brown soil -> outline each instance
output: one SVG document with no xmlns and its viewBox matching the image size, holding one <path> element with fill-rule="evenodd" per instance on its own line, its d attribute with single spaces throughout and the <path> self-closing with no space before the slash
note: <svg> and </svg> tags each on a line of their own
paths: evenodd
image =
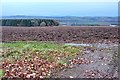
<svg viewBox="0 0 120 80">
<path fill-rule="evenodd" d="M 117 49 L 116 48 L 118 47 L 113 46 L 114 43 L 118 44 L 117 43 L 119 39 L 118 33 L 118 29 L 120 29 L 120 28 L 116 27 L 28 27 L 3 27 L 2 30 L 2 41 L 6 42 L 15 41 L 49 41 L 66 42 L 64 43 L 69 42 L 75 43 L 73 42 L 84 43 L 103 43 L 107 44 L 109 48 L 100 48 L 94 47 L 87 48 L 87 46 L 83 52 L 84 55 L 82 57 L 78 55 L 74 62 L 78 62 L 78 64 L 76 64 L 70 65 L 70 68 L 64 69 L 57 72 L 53 73 L 52 78 L 114 78 L 118 77 L 117 71 L 115 71 L 117 67 L 113 67 L 115 66 L 111 64 L 112 58 L 115 53 Z M 81 63 L 81 59 L 85 59 L 85 63 L 84 60 L 82 65 Z M 86 61 L 89 61 L 89 63 L 86 63 Z M 113 47 L 110 47 L 110 43 L 112 46 Z M 80 65 L 79 63 L 80 60 Z M 112 42 L 113 44 L 111 44 Z"/>
<path fill-rule="evenodd" d="M 91 43 L 105 40 L 109 40 L 115 42 L 118 38 L 119 40 L 118 33 L 118 27 L 28 27 L 30 28 L 26 27 L 2 27 L 2 40 L 3 42 L 16 41 L 49 41 L 66 42 L 76 42 L 87 43 Z"/>
</svg>

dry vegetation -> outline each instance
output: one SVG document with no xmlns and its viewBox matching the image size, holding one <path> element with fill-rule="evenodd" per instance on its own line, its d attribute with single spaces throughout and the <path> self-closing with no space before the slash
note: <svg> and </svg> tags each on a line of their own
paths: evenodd
<svg viewBox="0 0 120 80">
<path fill-rule="evenodd" d="M 84 59 L 75 59 L 80 53 L 82 49 L 81 47 L 65 46 L 63 46 L 60 42 L 66 43 L 69 42 L 89 43 L 101 43 L 104 41 L 108 41 L 114 43 L 118 42 L 119 38 L 118 33 L 118 29 L 120 29 L 120 28 L 116 27 L 28 27 L 2 27 L 2 40 L 4 43 L 3 45 L 2 43 L 3 49 L 2 55 L 0 55 L 1 58 L 0 59 L 4 59 L 1 62 L 2 69 L 0 69 L 0 74 L 4 76 L 4 80 L 6 78 L 11 78 L 15 77 L 20 78 L 46 78 L 51 76 L 53 70 L 61 69 L 67 67 L 71 64 L 80 64 L 84 63 L 86 64 L 90 62 Z M 48 41 L 55 41 L 59 43 L 49 43 Z M 48 42 L 39 42 L 41 41 L 46 41 Z M 2 72 L 5 74 L 1 74 Z"/>
</svg>

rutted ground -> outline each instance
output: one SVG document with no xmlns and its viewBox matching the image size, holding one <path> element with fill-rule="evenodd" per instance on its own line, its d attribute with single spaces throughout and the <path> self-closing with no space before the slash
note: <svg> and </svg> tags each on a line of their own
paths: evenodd
<svg viewBox="0 0 120 80">
<path fill-rule="evenodd" d="M 16 76 L 24 78 L 28 77 L 32 77 L 42 78 L 52 76 L 50 77 L 69 78 L 92 78 L 90 77 L 96 78 L 100 78 L 117 77 L 117 69 L 116 64 L 112 64 L 117 60 L 113 60 L 113 57 L 118 53 L 117 50 L 118 46 L 115 46 L 118 44 L 119 40 L 118 31 L 118 27 L 50 27 L 45 28 L 47 27 L 39 28 L 41 27 L 32 28 L 34 27 L 29 28 L 21 27 L 4 27 L 3 30 L 2 41 L 6 42 L 17 41 L 55 41 L 58 43 L 72 43 L 70 42 L 75 43 L 74 42 L 83 44 L 84 42 L 85 44 L 92 43 L 98 43 L 98 45 L 92 46 L 89 46 L 85 47 L 84 45 L 84 51 L 82 46 L 79 50 L 78 48 L 73 46 L 57 47 L 55 44 L 52 50 L 50 50 L 52 46 L 48 46 L 47 50 L 46 51 L 47 44 L 41 45 L 43 47 L 39 47 L 38 43 L 37 43 L 31 47 L 31 45 L 27 45 L 24 47 L 25 49 L 25 53 L 23 48 L 19 50 L 23 50 L 22 55 L 27 55 L 21 58 L 25 60 L 19 61 L 19 52 L 17 51 L 12 51 L 12 55 L 13 58 L 17 58 L 13 64 L 7 62 L 2 64 L 5 66 L 0 65 L 1 66 L 5 69 L 7 69 L 8 70 L 4 73 L 8 74 L 4 76 L 8 77 L 11 76 Z M 77 52 L 80 51 L 83 50 L 82 55 Z M 22 73 L 23 68 L 26 69 L 26 72 Z M 16 74 L 18 74 L 16 70 L 20 71 L 19 75 Z M 38 47 L 39 49 L 43 49 L 42 51 L 35 48 Z M 8 73 L 12 71 L 12 75 Z M 17 46 L 11 45 L 15 47 L 15 48 L 19 46 Z M 28 47 L 30 47 L 30 51 L 29 51 Z M 49 68 L 46 68 L 46 64 L 47 66 Z M 103 45 L 99 45 L 100 44 L 105 44 Z M 51 61 L 49 63 L 48 59 L 49 60 Z M 28 66 L 29 67 L 24 67 L 24 66 Z M 39 58 L 37 57 L 39 54 Z M 72 51 L 75 50 L 75 52 Z M 41 67 L 41 68 L 38 67 L 42 66 Z M 17 43 L 20 44 L 22 43 Z M 62 53 L 61 51 L 62 48 Z M 2 55 L 5 56 L 7 55 Z M 62 59 L 63 61 L 60 60 Z M 49 65 L 51 64 L 52 66 Z M 19 70 L 18 68 L 19 65 Z M 35 66 L 34 68 L 32 67 Z M 42 72 L 47 72 L 45 73 Z"/>
<path fill-rule="evenodd" d="M 117 43 L 116 45 L 110 44 L 106 44 L 106 48 L 104 47 L 99 47 L 100 48 L 96 47 L 98 48 L 94 47 L 86 47 L 84 51 L 83 50 L 84 55 L 82 56 L 83 57 L 79 56 L 71 62 L 71 66 L 70 64 L 69 68 L 64 69 L 53 74 L 52 77 L 63 78 L 117 78 L 118 76 L 117 71 L 118 73 L 117 68 L 113 63 L 112 65 L 113 59 L 114 54 L 116 54 L 119 52 L 117 51 L 118 49 L 117 45 L 116 47 Z M 82 58 L 83 61 L 84 62 L 79 64 L 79 61 L 80 63 Z M 99 43 L 98 47 L 99 45 L 100 45 Z M 74 64 L 75 63 L 77 64 Z"/>
<path fill-rule="evenodd" d="M 119 40 L 118 33 L 118 29 L 120 29 L 120 28 L 116 27 L 41 27 L 43 28 L 39 27 L 28 27 L 30 28 L 26 27 L 3 27 L 2 30 L 2 41 L 8 42 L 13 41 L 49 41 L 66 42 L 73 42 L 88 43 L 92 43 L 96 42 L 95 43 L 101 40 L 105 40 L 105 38 L 108 42 L 109 40 L 115 42 L 118 38 Z"/>
<path fill-rule="evenodd" d="M 38 46 L 32 45 L 26 46 L 29 47 L 24 49 L 28 49 L 27 54 L 26 52 L 21 55 L 25 55 L 25 56 L 21 58 L 25 60 L 23 60 L 19 59 L 19 57 L 18 52 L 16 52 L 16 50 L 14 55 L 13 52 L 9 52 L 11 53 L 8 58 L 16 58 L 19 60 L 16 60 L 13 62 L 12 63 L 6 60 L 1 64 L 3 64 L 2 66 L 5 71 L 5 73 L 4 77 L 12 77 L 31 78 L 42 78 L 46 77 L 59 78 L 111 78 L 118 77 L 116 64 L 112 64 L 114 63 L 113 57 L 118 54 L 118 45 L 114 43 L 108 43 L 110 44 L 104 43 L 106 44 L 100 44 L 100 42 L 97 46 L 96 44 L 93 46 L 88 46 L 83 48 L 82 46 L 80 49 L 84 50 L 81 52 L 83 53 L 72 55 L 74 56 L 70 58 L 67 54 L 63 54 L 64 52 L 60 52 L 60 55 L 58 51 L 57 54 L 55 49 L 55 52 L 48 49 L 48 52 L 44 52 L 44 51 L 42 52 L 37 49 Z M 75 52 L 80 50 L 76 47 L 74 47 L 75 45 L 73 47 L 67 46 L 65 46 L 61 47 L 61 48 L 65 49 L 65 52 L 67 51 L 69 53 L 71 52 L 66 49 L 72 49 L 71 50 L 71 51 L 75 50 Z M 60 47 L 57 48 L 57 45 L 55 45 L 49 44 L 51 45 L 47 47 L 46 44 L 44 44 L 42 43 L 41 49 L 45 47 L 46 48 L 51 48 L 52 50 L 52 47 L 58 50 L 60 49 Z M 55 55 L 57 56 L 55 57 L 46 56 L 46 54 L 50 54 Z M 29 52 L 29 49 L 32 49 L 33 47 L 34 46 L 35 50 Z M 56 64 L 56 60 L 60 60 L 59 64 Z M 8 42 L 7 46 L 13 46 L 13 45 L 9 45 L 9 43 Z M 42 59 L 38 57 L 40 57 L 41 54 L 43 58 Z M 66 59 L 67 62 L 64 62 L 64 58 L 65 59 Z M 23 46 L 22 44 L 18 46 L 20 47 Z M 51 62 L 51 59 L 53 58 L 54 62 L 53 61 Z M 15 46 L 13 47 L 17 46 L 18 45 L 14 45 Z M 46 60 L 49 58 L 50 60 Z M 72 51 L 71 54 L 73 54 Z M 16 72 L 17 69 L 17 74 Z M 18 44 L 20 44 L 19 42 Z M 41 53 L 45 53 L 43 54 Z M 31 54 L 31 58 L 30 56 Z M 63 61 L 61 61 L 62 59 Z M 61 59 L 58 59 L 59 58 Z"/>
</svg>

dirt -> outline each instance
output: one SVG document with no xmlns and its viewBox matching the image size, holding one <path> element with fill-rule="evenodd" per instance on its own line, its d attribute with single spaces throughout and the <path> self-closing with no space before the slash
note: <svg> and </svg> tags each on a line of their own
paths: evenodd
<svg viewBox="0 0 120 80">
<path fill-rule="evenodd" d="M 113 63 L 112 65 L 113 57 L 113 55 L 118 53 L 115 53 L 119 51 L 117 51 L 118 49 L 118 47 L 112 44 L 110 44 L 114 46 L 110 46 L 109 48 L 110 43 L 107 48 L 103 48 L 99 47 L 101 48 L 96 47 L 98 48 L 93 47 L 95 48 L 91 47 L 86 47 L 84 51 L 83 50 L 84 55 L 81 57 L 82 56 L 77 56 L 76 60 L 77 59 L 81 59 L 80 58 L 84 59 L 88 61 L 88 63 L 78 64 L 71 64 L 69 68 L 66 68 L 60 71 L 56 72 L 51 76 L 54 78 L 118 78 L 118 74 L 117 71 L 118 73 L 117 68 L 118 70 L 117 65 L 116 67 Z"/>
<path fill-rule="evenodd" d="M 118 44 L 119 40 L 118 31 L 120 28 L 116 27 L 41 27 L 43 28 L 37 27 L 32 27 L 28 28 L 24 27 L 6 27 L 2 28 L 2 40 L 3 42 L 18 41 L 54 41 L 66 43 L 87 43 L 98 43 L 99 45 L 105 43 L 104 47 L 97 46 L 91 47 L 85 47 L 85 49 L 83 52 L 83 56 L 79 55 L 74 59 L 78 60 L 76 59 L 82 59 L 89 62 L 85 62 L 78 64 L 73 64 L 71 63 L 68 68 L 65 68 L 59 71 L 54 72 L 51 77 L 54 78 L 109 78 L 118 77 L 117 71 L 117 67 L 113 63 L 113 59 L 114 55 L 118 53 L 117 50 L 118 46 L 114 46 L 113 44 L 119 45 Z"/>
<path fill-rule="evenodd" d="M 116 27 L 84 27 L 80 26 L 82 27 L 2 27 L 2 40 L 3 42 L 18 41 L 49 41 L 66 42 L 72 42 L 89 43 L 94 43 L 99 41 L 102 42 L 105 40 L 114 42 L 118 39 L 119 39 L 118 33 L 118 29 L 120 29 L 120 28 Z"/>
</svg>

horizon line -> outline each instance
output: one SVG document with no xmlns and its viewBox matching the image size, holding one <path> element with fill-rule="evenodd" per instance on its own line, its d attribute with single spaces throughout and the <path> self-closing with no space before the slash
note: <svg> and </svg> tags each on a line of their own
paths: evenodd
<svg viewBox="0 0 120 80">
<path fill-rule="evenodd" d="M 70 15 L 66 16 L 60 15 L 62 16 L 58 15 L 52 16 L 54 15 L 50 16 L 42 15 L 41 16 L 37 15 L 3 15 L 0 17 L 16 17 L 14 16 L 22 17 L 26 17 L 24 16 L 31 17 L 119 17 L 117 16 L 78 16 Z"/>
</svg>

